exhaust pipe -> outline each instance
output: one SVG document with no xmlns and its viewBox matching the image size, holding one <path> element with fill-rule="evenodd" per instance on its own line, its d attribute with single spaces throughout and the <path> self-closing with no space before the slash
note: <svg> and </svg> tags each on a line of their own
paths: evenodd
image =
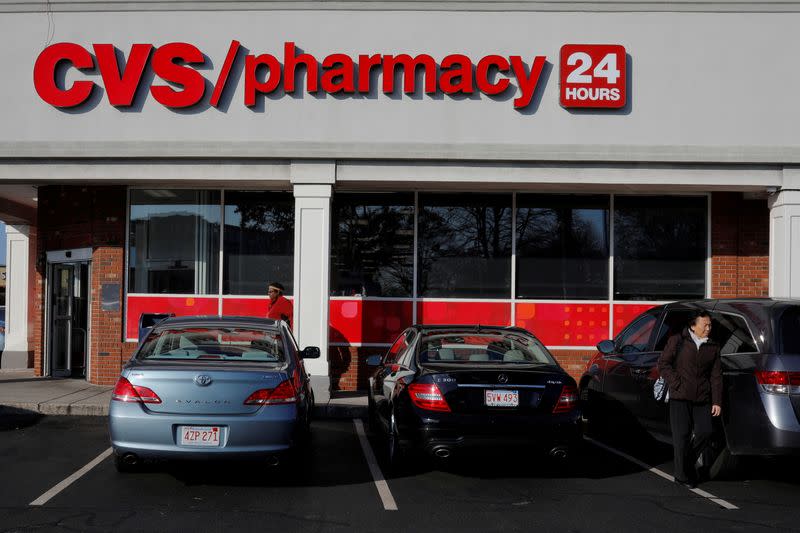
<svg viewBox="0 0 800 533">
<path fill-rule="evenodd" d="M 276 467 L 280 464 L 280 460 L 278 456 L 273 455 L 273 456 L 268 457 L 266 461 L 268 466 L 271 467 Z"/>
<path fill-rule="evenodd" d="M 440 446 L 435 448 L 434 448 L 433 452 L 436 457 L 440 459 L 448 459 L 451 455 L 451 449 L 445 446 Z"/>
<path fill-rule="evenodd" d="M 122 459 L 124 464 L 128 466 L 135 466 L 139 461 L 139 460 L 138 456 L 133 453 L 127 453 L 123 455 Z"/>
<path fill-rule="evenodd" d="M 551 449 L 548 456 L 557 460 L 563 460 L 567 459 L 568 455 L 568 449 L 562 446 L 558 446 Z"/>
</svg>

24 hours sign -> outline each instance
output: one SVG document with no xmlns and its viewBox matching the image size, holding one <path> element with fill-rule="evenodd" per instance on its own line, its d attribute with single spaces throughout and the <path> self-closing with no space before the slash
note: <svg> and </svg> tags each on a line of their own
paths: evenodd
<svg viewBox="0 0 800 533">
<path fill-rule="evenodd" d="M 627 102 L 626 85 L 627 80 L 626 65 L 626 51 L 622 45 L 601 45 L 567 44 L 561 47 L 560 58 L 560 104 L 566 108 L 623 108 Z"/>
</svg>

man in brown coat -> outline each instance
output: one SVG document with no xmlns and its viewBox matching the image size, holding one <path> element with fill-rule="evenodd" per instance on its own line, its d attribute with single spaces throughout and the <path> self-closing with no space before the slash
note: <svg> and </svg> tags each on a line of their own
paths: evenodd
<svg viewBox="0 0 800 533">
<path fill-rule="evenodd" d="M 669 386 L 670 422 L 674 448 L 674 478 L 676 482 L 691 487 L 697 486 L 697 474 L 694 467 L 696 459 L 705 449 L 713 433 L 712 418 L 721 415 L 722 391 L 722 378 L 720 354 L 720 347 L 708 338 L 711 328 L 711 318 L 707 311 L 697 311 L 690 320 L 689 327 L 669 339 L 658 361 L 659 371 Z"/>
</svg>

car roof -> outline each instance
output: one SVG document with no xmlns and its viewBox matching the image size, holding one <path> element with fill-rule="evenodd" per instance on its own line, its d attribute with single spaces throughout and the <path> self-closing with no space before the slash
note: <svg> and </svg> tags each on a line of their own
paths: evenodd
<svg viewBox="0 0 800 533">
<path fill-rule="evenodd" d="M 417 329 L 421 334 L 426 335 L 437 333 L 454 333 L 458 332 L 469 333 L 519 333 L 534 336 L 531 332 L 523 328 L 511 326 L 498 326 L 474 324 L 449 325 L 432 325 L 428 324 L 424 325 L 416 324 L 410 327 Z"/>
<path fill-rule="evenodd" d="M 681 300 L 665 304 L 667 305 L 692 304 L 722 305 L 739 304 L 744 303 L 761 305 L 765 307 L 770 307 L 778 305 L 800 305 L 800 299 L 761 297 L 732 297 L 730 298 L 715 298 L 705 299 Z"/>
<path fill-rule="evenodd" d="M 210 315 L 206 316 L 197 316 L 169 317 L 157 323 L 153 328 L 160 329 L 168 327 L 195 327 L 206 326 L 217 327 L 222 326 L 233 327 L 237 326 L 254 327 L 272 329 L 277 329 L 281 321 L 267 318 L 240 316 L 227 316 Z"/>
</svg>

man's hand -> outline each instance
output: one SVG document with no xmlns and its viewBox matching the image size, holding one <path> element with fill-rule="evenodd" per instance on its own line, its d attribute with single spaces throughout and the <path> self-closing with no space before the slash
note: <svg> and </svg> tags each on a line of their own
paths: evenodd
<svg viewBox="0 0 800 533">
<path fill-rule="evenodd" d="M 715 417 L 719 416 L 721 413 L 721 406 L 714 404 L 716 405 L 712 405 L 711 412 L 712 416 Z"/>
</svg>

